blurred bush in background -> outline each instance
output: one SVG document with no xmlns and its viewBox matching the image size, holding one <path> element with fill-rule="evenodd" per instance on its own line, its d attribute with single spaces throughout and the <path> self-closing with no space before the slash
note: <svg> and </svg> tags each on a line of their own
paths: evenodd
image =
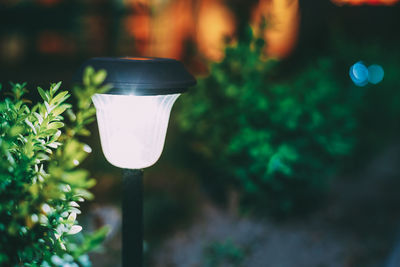
<svg viewBox="0 0 400 267">
<path fill-rule="evenodd" d="M 234 184 L 241 195 L 241 202 L 246 207 L 279 214 L 286 214 L 296 211 L 300 211 L 309 206 L 325 191 L 327 183 L 340 167 L 340 160 L 351 154 L 355 146 L 356 111 L 359 99 L 351 97 L 352 92 L 335 77 L 333 58 L 321 58 L 305 63 L 303 67 L 295 73 L 278 76 L 279 64 L 271 60 L 262 60 L 263 39 L 253 37 L 250 30 L 246 39 L 235 46 L 227 48 L 225 57 L 222 62 L 212 64 L 210 75 L 200 80 L 198 86 L 187 96 L 181 99 L 178 120 L 180 128 L 190 138 L 193 150 L 201 155 L 211 166 L 211 171 L 218 173 L 206 183 Z"/>
</svg>

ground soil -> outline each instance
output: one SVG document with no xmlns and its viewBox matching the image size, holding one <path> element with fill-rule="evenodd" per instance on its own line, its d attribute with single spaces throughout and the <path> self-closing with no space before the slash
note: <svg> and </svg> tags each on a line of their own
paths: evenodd
<svg viewBox="0 0 400 267">
<path fill-rule="evenodd" d="M 400 266 L 400 249 L 398 243 L 398 235 L 400 228 L 400 145 L 392 145 L 382 152 L 358 173 L 337 179 L 333 185 L 327 204 L 306 218 L 280 222 L 272 220 L 239 216 L 231 208 L 222 209 L 206 199 L 202 205 L 198 217 L 191 226 L 177 231 L 151 251 L 149 267 L 196 267 L 205 266 L 205 247 L 214 242 L 223 242 L 228 240 L 244 252 L 244 260 L 240 266 L 253 267 L 371 267 L 380 266 L 393 267 Z M 113 221 L 114 231 L 106 243 L 104 252 L 91 255 L 94 266 L 119 266 L 120 235 L 118 222 Z M 236 266 L 227 264 L 221 266 Z M 118 208 L 108 207 L 112 210 Z"/>
</svg>

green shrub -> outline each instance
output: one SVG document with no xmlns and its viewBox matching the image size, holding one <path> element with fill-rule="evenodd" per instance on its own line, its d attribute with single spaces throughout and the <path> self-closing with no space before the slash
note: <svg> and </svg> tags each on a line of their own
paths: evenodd
<svg viewBox="0 0 400 267">
<path fill-rule="evenodd" d="M 241 248 L 235 244 L 230 240 L 227 240 L 223 242 L 214 242 L 208 245 L 204 250 L 204 262 L 205 266 L 210 267 L 226 266 L 237 267 L 241 266 L 245 258 L 245 254 L 242 248 Z"/>
<path fill-rule="evenodd" d="M 305 63 L 301 70 L 281 76 L 277 75 L 280 66 L 277 62 L 262 59 L 263 40 L 250 36 L 248 40 L 227 48 L 222 62 L 212 64 L 209 76 L 199 80 L 198 86 L 181 100 L 177 120 L 181 128 L 192 144 L 191 146 L 211 167 L 211 175 L 215 177 L 207 177 L 207 183 L 234 184 L 241 194 L 242 203 L 246 207 L 260 208 L 260 210 L 283 214 L 295 211 L 300 211 L 313 205 L 316 198 L 324 191 L 329 177 L 333 175 L 337 169 L 339 160 L 352 152 L 355 143 L 354 130 L 356 123 L 354 116 L 355 104 L 348 87 L 343 86 L 334 75 L 335 71 L 333 61 L 328 58 L 322 58 Z"/>
<path fill-rule="evenodd" d="M 144 204 L 144 231 L 146 239 L 151 244 L 156 244 L 166 236 L 176 229 L 181 229 L 188 225 L 196 214 L 199 209 L 199 203 L 200 199 L 198 179 L 189 172 L 185 171 L 180 168 L 175 168 L 168 164 L 163 164 L 160 161 L 158 168 L 150 170 L 146 173 L 146 179 L 144 181 L 144 189 L 145 193 Z"/>
<path fill-rule="evenodd" d="M 90 147 L 76 139 L 80 135 L 86 136 L 91 133 L 84 127 L 95 119 L 95 110 L 90 101 L 91 94 L 104 91 L 108 88 L 99 86 L 105 79 L 105 71 L 95 73 L 93 69 L 87 68 L 84 78 L 84 88 L 75 88 L 74 93 L 77 99 L 77 109 L 75 113 L 71 105 L 64 102 L 70 97 L 69 91 L 58 92 L 61 86 L 61 82 L 51 85 L 49 90 L 37 89 L 43 101 L 34 105 L 24 97 L 26 91 L 26 84 L 13 84 L 10 92 L 2 92 L 2 99 L 0 103 L 0 260 L 0 266 L 91 266 L 86 253 L 95 248 L 104 238 L 108 229 L 104 228 L 91 235 L 77 237 L 82 228 L 75 219 L 80 212 L 80 202 L 92 198 L 92 194 L 87 190 L 95 184 L 95 180 L 90 178 L 88 171 L 77 167 L 91 151 Z M 70 122 L 67 127 L 64 123 L 64 113 L 69 115 Z"/>
</svg>

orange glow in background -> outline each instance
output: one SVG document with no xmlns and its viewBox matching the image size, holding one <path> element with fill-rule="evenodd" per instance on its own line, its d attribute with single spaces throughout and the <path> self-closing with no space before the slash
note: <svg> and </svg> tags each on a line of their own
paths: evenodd
<svg viewBox="0 0 400 267">
<path fill-rule="evenodd" d="M 139 54 L 146 54 L 146 50 L 148 46 L 150 34 L 150 18 L 148 14 L 141 12 L 142 13 L 128 15 L 124 22 L 125 29 L 127 34 L 135 38 L 135 48 Z"/>
<path fill-rule="evenodd" d="M 38 49 L 41 53 L 48 54 L 73 54 L 76 50 L 76 45 L 69 39 L 64 35 L 60 33 L 56 32 L 49 31 L 45 31 L 45 32 L 40 33 L 37 40 L 37 45 Z"/>
<path fill-rule="evenodd" d="M 399 2 L 399 0 L 332 0 L 332 2 L 338 5 L 389 5 L 393 5 Z"/>
<path fill-rule="evenodd" d="M 141 57 L 122 57 L 121 59 L 131 60 L 140 61 L 144 61 L 151 60 L 151 58 Z"/>
<path fill-rule="evenodd" d="M 95 55 L 109 53 L 115 47 L 119 54 L 126 55 L 135 54 L 140 56 L 157 57 L 168 57 L 182 60 L 185 55 L 197 53 L 196 61 L 220 61 L 224 56 L 224 51 L 227 40 L 235 42 L 236 24 L 237 19 L 225 0 L 120 0 L 119 4 L 124 13 L 119 21 L 113 17 L 102 16 L 94 12 L 82 17 L 79 28 L 84 35 L 80 41 L 75 40 L 72 33 L 68 38 L 52 30 L 48 30 L 37 33 L 36 42 L 37 51 L 44 54 L 74 54 L 79 48 L 81 42 L 86 47 L 91 47 L 83 52 Z M 266 41 L 265 53 L 268 57 L 281 58 L 288 57 L 296 46 L 300 21 L 299 0 L 258 0 L 253 8 L 249 22 L 257 36 L 263 36 Z M 377 5 L 386 6 L 398 4 L 400 0 L 330 0 L 338 6 L 349 5 L 355 6 L 366 5 Z M 36 3 L 50 9 L 67 0 L 35 0 Z M 26 1 L 19 0 L 3 0 L 5 4 L 15 6 Z M 266 19 L 267 27 L 263 32 L 259 32 L 259 27 L 262 17 Z M 110 21 L 122 22 L 117 31 L 111 28 Z M 106 0 L 91 0 L 86 3 L 106 3 Z M 114 40 L 116 35 L 118 39 L 113 43 L 108 40 Z M 13 44 L 15 40 L 11 38 L 9 44 Z"/>
<path fill-rule="evenodd" d="M 235 30 L 235 20 L 234 16 L 228 7 L 222 3 L 224 1 L 208 0 L 203 0 L 200 5 L 196 33 L 196 42 L 200 53 L 209 60 L 217 61 L 222 60 L 224 55 L 225 39 L 228 37 L 233 37 Z"/>
<path fill-rule="evenodd" d="M 126 6 L 138 7 L 137 6 L 139 5 L 144 6 L 148 6 L 149 4 L 149 0 L 123 0 L 123 4 Z"/>
<path fill-rule="evenodd" d="M 125 19 L 124 24 L 125 31 L 135 39 L 135 53 L 145 56 L 158 57 L 167 57 L 180 59 L 184 53 L 185 44 L 189 39 L 195 44 L 201 56 L 208 60 L 217 61 L 221 60 L 224 55 L 225 39 L 234 39 L 235 27 L 235 17 L 233 13 L 223 0 L 201 0 L 197 1 L 179 0 L 164 1 L 156 0 L 125 0 L 125 4 L 135 11 Z M 270 56 L 280 58 L 288 56 L 293 49 L 297 40 L 299 17 L 299 9 L 298 0 L 260 0 L 258 5 L 254 8 L 252 16 L 252 25 L 255 30 L 264 16 L 269 20 L 267 29 L 262 33 L 255 33 L 264 36 L 267 42 L 266 52 Z"/>
<path fill-rule="evenodd" d="M 161 1 L 152 0 L 153 12 L 153 16 L 151 20 L 150 41 L 146 56 L 159 57 L 168 57 L 176 59 L 182 58 L 184 47 L 186 41 L 192 39 L 194 21 L 193 14 L 194 7 L 193 6 L 192 1 L 185 0 L 165 1 L 162 3 L 156 4 Z"/>
<path fill-rule="evenodd" d="M 237 19 L 225 0 L 122 0 L 121 3 L 127 11 L 121 21 L 117 43 L 119 51 L 126 55 L 135 54 L 140 56 L 155 57 L 167 57 L 181 60 L 191 48 L 199 54 L 196 60 L 205 61 L 219 61 L 223 59 L 227 40 L 235 42 L 236 23 Z M 270 57 L 281 58 L 288 57 L 297 43 L 298 27 L 300 18 L 298 0 L 259 0 L 252 11 L 250 23 L 255 31 L 255 34 L 263 36 L 267 44 L 265 52 Z M 84 52 L 95 54 L 103 54 L 109 47 L 110 32 L 109 27 L 110 18 L 100 16 L 95 13 L 81 18 L 81 29 L 85 34 L 82 40 L 90 49 Z M 40 53 L 47 54 L 60 54 L 65 53 L 70 54 L 77 50 L 78 43 L 52 31 L 45 31 L 38 34 L 36 44 Z M 62 2 L 61 0 L 37 0 L 41 5 L 52 6 Z M 267 19 L 267 29 L 263 32 L 256 32 L 263 17 Z"/>
<path fill-rule="evenodd" d="M 294 0 L 290 1 L 286 0 L 261 0 L 254 10 L 252 16 L 252 24 L 253 28 L 256 32 L 256 34 L 263 35 L 266 41 L 266 54 L 270 57 L 282 58 L 288 56 L 296 44 L 300 19 L 299 10 L 299 5 L 298 0 Z M 257 29 L 261 22 L 262 18 L 267 19 L 267 27 L 264 33 L 257 33 Z"/>
</svg>

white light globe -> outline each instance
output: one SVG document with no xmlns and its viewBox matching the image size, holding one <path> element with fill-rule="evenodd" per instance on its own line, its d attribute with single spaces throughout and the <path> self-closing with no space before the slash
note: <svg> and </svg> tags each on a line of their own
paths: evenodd
<svg viewBox="0 0 400 267">
<path fill-rule="evenodd" d="M 171 109 L 175 101 L 181 94 L 153 95 L 149 96 L 127 95 L 99 94 L 95 94 L 92 98 L 96 111 L 103 153 L 108 161 L 115 166 L 122 168 L 133 169 L 139 169 L 151 166 L 156 162 L 162 153 Z"/>
</svg>

